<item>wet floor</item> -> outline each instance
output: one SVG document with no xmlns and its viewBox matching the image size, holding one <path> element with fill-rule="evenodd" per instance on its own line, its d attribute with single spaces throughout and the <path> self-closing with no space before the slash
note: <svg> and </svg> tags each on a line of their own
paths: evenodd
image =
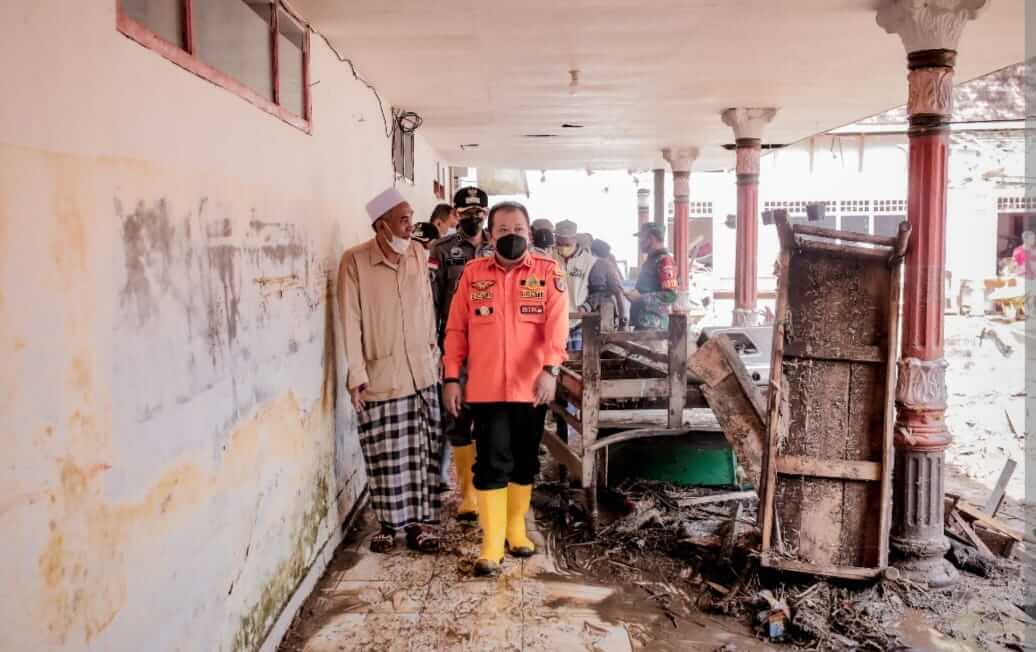
<svg viewBox="0 0 1036 652">
<path fill-rule="evenodd" d="M 702 614 L 674 622 L 637 591 L 627 588 L 601 585 L 576 575 L 559 572 L 549 551 L 527 560 L 507 559 L 500 578 L 478 579 L 471 576 L 472 563 L 478 552 L 479 534 L 477 528 L 464 527 L 452 521 L 444 530 L 444 549 L 434 556 L 409 552 L 402 545 L 390 554 L 380 555 L 368 551 L 368 531 L 345 541 L 280 648 L 282 652 L 403 651 L 447 650 L 494 651 L 561 651 L 626 652 L 634 650 L 716 650 L 729 644 L 743 651 L 775 649 L 756 641 L 747 628 Z M 530 521 L 533 540 L 543 542 Z"/>
</svg>

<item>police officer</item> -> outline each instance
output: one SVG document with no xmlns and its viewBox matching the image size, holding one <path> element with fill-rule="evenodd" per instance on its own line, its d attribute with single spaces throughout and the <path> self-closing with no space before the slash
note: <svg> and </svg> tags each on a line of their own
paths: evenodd
<svg viewBox="0 0 1036 652">
<path fill-rule="evenodd" d="M 466 187 L 456 191 L 453 202 L 459 217 L 457 232 L 438 241 L 432 247 L 429 264 L 433 271 L 433 293 L 436 309 L 436 326 L 439 345 L 443 346 L 451 302 L 466 264 L 475 258 L 493 255 L 493 249 L 483 228 L 488 206 L 488 195 L 478 187 Z M 470 411 L 465 407 L 455 415 L 448 415 L 445 424 L 446 436 L 453 449 L 461 500 L 457 515 L 459 522 L 474 523 L 477 519 L 478 504 L 474 488 L 472 466 L 476 455 L 472 437 L 473 422 Z M 466 372 L 462 371 L 458 378 L 466 383 Z"/>
<path fill-rule="evenodd" d="M 664 231 L 662 226 L 656 223 L 650 222 L 642 225 L 640 231 L 634 236 L 638 237 L 640 251 L 646 254 L 646 259 L 641 268 L 634 290 L 627 292 L 626 296 L 631 303 L 630 320 L 635 330 L 655 330 L 668 328 L 668 320 L 672 304 L 676 303 L 678 286 L 675 261 L 664 246 Z"/>
<path fill-rule="evenodd" d="M 478 456 L 473 473 L 478 499 L 478 517 L 484 538 L 474 574 L 487 575 L 498 573 L 506 548 L 516 557 L 527 557 L 535 553 L 524 523 L 530 504 L 533 480 L 538 470 L 538 455 L 542 432 L 542 414 L 555 395 L 559 366 L 565 359 L 565 345 L 568 329 L 568 305 L 565 279 L 555 260 L 529 252 L 530 221 L 524 205 L 503 201 L 489 212 L 489 227 L 495 250 L 495 256 L 475 259 L 467 265 L 452 302 L 447 329 L 444 360 L 444 397 L 449 413 L 458 414 L 466 401 L 474 414 Z M 466 364 L 470 381 L 462 391 L 459 375 Z"/>
</svg>

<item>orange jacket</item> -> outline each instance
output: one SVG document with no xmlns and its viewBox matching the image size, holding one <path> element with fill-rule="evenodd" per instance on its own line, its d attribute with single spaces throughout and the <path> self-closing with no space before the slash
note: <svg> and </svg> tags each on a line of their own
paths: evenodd
<svg viewBox="0 0 1036 652">
<path fill-rule="evenodd" d="M 475 258 L 466 265 L 450 307 L 445 340 L 444 372 L 445 378 L 458 378 L 462 367 L 466 362 L 468 375 L 466 403 L 505 402 L 534 403 L 534 383 L 544 366 L 559 366 L 566 358 L 565 350 L 568 334 L 568 302 L 565 280 L 555 260 L 528 253 L 525 258 L 508 272 L 493 257 Z"/>
</svg>

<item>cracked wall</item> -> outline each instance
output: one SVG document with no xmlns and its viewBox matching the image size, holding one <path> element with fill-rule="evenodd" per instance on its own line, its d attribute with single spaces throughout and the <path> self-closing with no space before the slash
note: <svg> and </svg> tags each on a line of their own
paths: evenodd
<svg viewBox="0 0 1036 652">
<path fill-rule="evenodd" d="M 0 17 L 20 28 L 0 51 L 20 64 L 9 71 L 6 92 L 33 99 L 33 110 L 0 105 L 0 351 L 0 414 L 6 448 L 0 480 L 0 529 L 8 534 L 0 574 L 9 589 L 0 596 L 0 650 L 257 650 L 324 543 L 331 541 L 365 483 L 358 443 L 338 371 L 344 367 L 333 287 L 339 255 L 371 233 L 362 207 L 368 197 L 393 181 L 388 148 L 373 95 L 313 39 L 314 129 L 308 136 L 117 34 L 113 3 L 43 2 L 0 7 Z M 420 215 L 431 211 L 435 155 L 418 136 L 417 185 L 403 187 Z"/>
</svg>

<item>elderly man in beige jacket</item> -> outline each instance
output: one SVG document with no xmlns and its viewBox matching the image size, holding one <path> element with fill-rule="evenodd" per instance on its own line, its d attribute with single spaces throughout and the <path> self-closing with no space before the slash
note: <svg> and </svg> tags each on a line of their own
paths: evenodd
<svg viewBox="0 0 1036 652">
<path fill-rule="evenodd" d="M 347 386 L 358 417 L 360 442 L 366 465 L 372 508 L 382 526 L 371 542 L 371 551 L 387 552 L 395 546 L 395 533 L 404 529 L 409 548 L 429 553 L 437 551 L 440 543 L 435 531 L 440 519 L 440 465 L 443 440 L 438 384 L 439 380 L 433 301 L 428 276 L 428 253 L 418 243 L 411 241 L 413 210 L 398 190 L 388 189 L 366 204 L 375 237 L 343 254 L 339 270 L 339 300 L 348 369 Z"/>
</svg>

